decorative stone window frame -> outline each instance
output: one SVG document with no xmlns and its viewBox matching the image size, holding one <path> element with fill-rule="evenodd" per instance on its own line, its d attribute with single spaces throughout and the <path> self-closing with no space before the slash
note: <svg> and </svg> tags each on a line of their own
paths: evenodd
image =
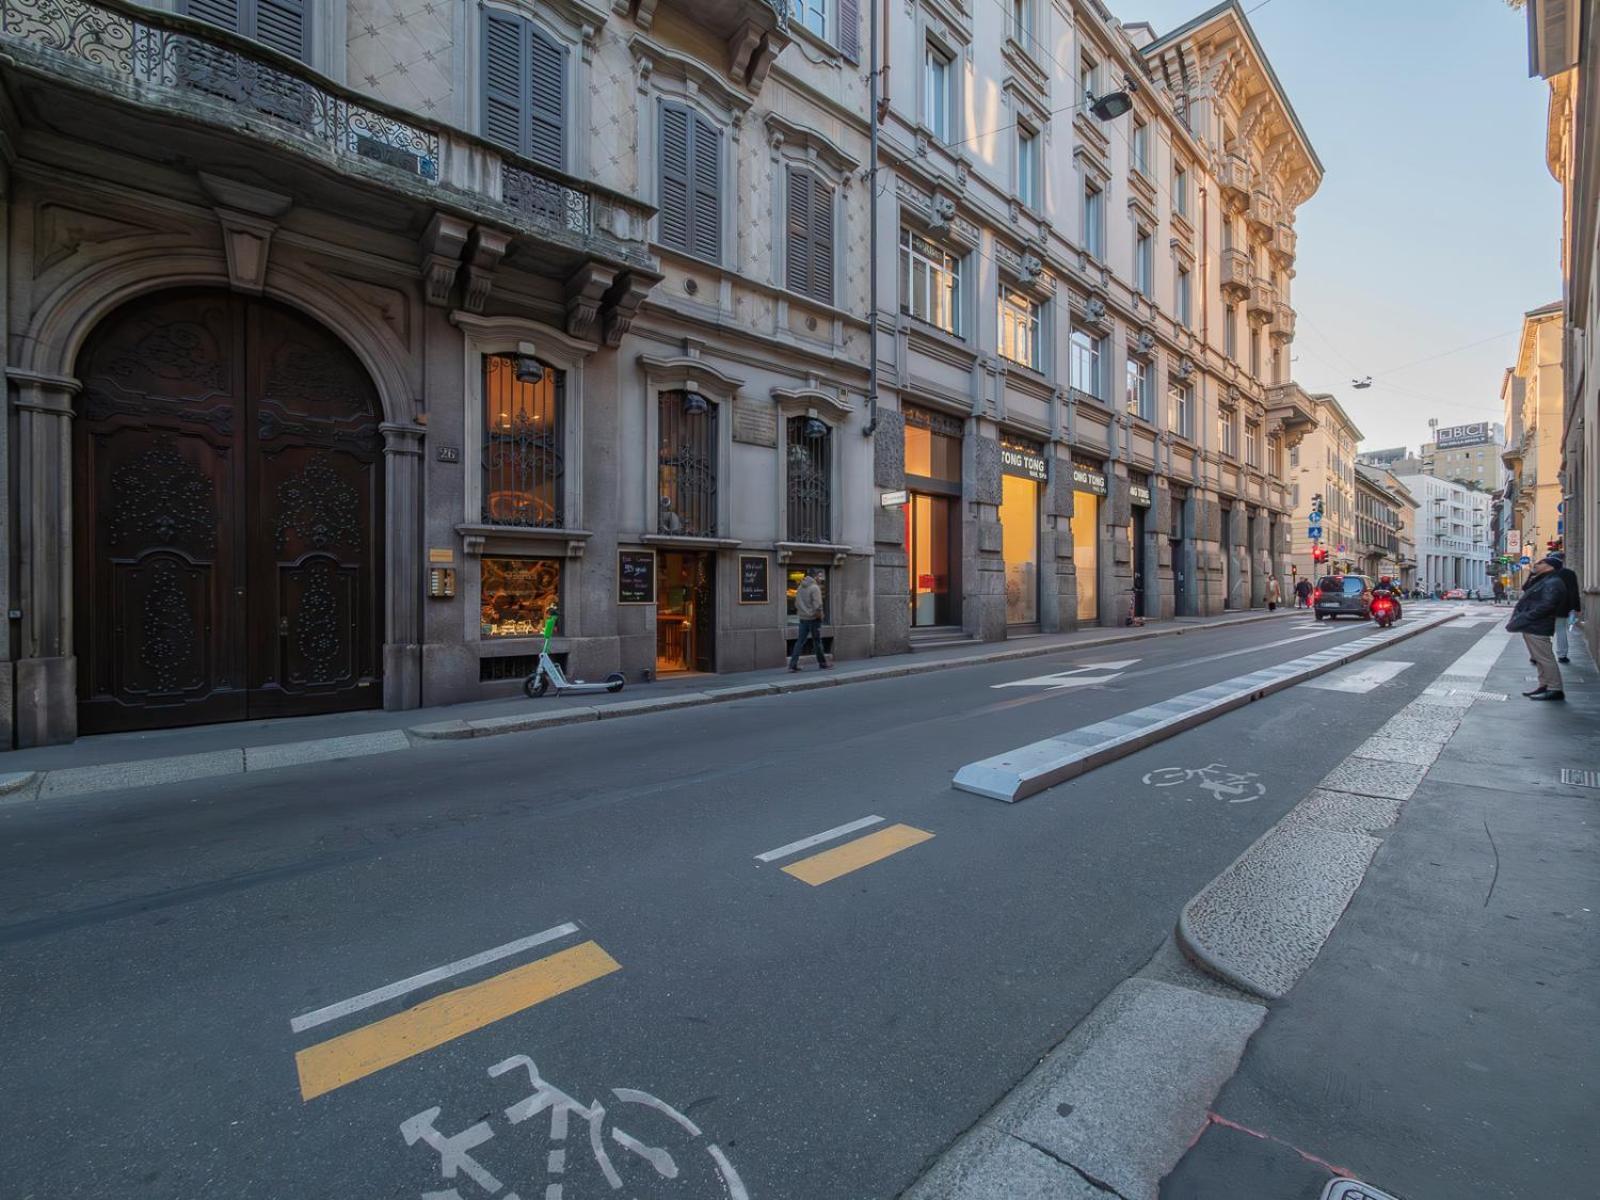
<svg viewBox="0 0 1600 1200">
<path fill-rule="evenodd" d="M 790 303 L 832 311 L 832 344 L 841 344 L 846 310 L 840 300 L 845 287 L 851 186 L 861 163 L 830 139 L 816 131 L 796 123 L 772 110 L 764 115 L 772 170 L 771 236 L 774 249 L 768 281 L 778 290 L 776 324 L 781 328 L 788 328 Z M 831 304 L 790 289 L 787 274 L 787 172 L 791 167 L 813 171 L 832 190 L 834 296 Z"/>
<path fill-rule="evenodd" d="M 565 47 L 567 66 L 564 105 L 569 133 L 565 173 L 581 178 L 591 178 L 593 139 L 586 135 L 591 125 L 590 85 L 594 51 L 607 14 L 578 0 L 541 0 L 537 5 L 527 0 L 483 0 L 465 6 L 464 26 L 455 46 L 459 80 L 475 81 L 474 87 L 457 86 L 457 121 L 475 135 L 483 136 L 481 95 L 476 83 L 484 78 L 483 50 L 485 11 L 491 9 L 526 19 Z"/>
<path fill-rule="evenodd" d="M 574 558 L 581 557 L 592 532 L 584 527 L 583 457 L 584 367 L 593 349 L 556 328 L 522 318 L 508 316 L 488 317 L 457 310 L 449 319 L 464 333 L 463 438 L 463 509 L 457 531 L 463 538 L 464 554 L 472 556 L 484 553 L 486 542 L 523 544 L 517 553 Z M 482 507 L 484 417 L 483 362 L 487 356 L 528 353 L 565 374 L 562 419 L 562 510 L 564 522 L 562 528 L 537 528 L 494 524 L 483 520 Z"/>
<path fill-rule="evenodd" d="M 917 131 L 919 150 L 925 154 L 929 147 L 939 147 L 949 155 L 960 156 L 965 137 L 964 113 L 968 87 L 967 74 L 972 58 L 972 31 L 969 24 L 955 9 L 925 0 L 916 10 L 917 82 Z M 946 141 L 935 136 L 927 101 L 925 54 L 928 46 L 936 48 L 950 60 L 950 118 Z"/>
<path fill-rule="evenodd" d="M 956 199 L 941 187 L 928 194 L 902 179 L 897 189 L 899 202 L 896 211 L 894 277 L 896 281 L 894 311 L 919 329 L 933 331 L 938 336 L 969 345 L 974 342 L 978 325 L 977 280 L 972 269 L 981 237 L 975 223 L 961 215 Z M 952 333 L 902 309 L 898 286 L 900 275 L 900 233 L 907 228 L 947 248 L 958 263 L 961 285 L 958 299 L 958 332 Z"/>
<path fill-rule="evenodd" d="M 776 472 L 775 503 L 778 537 L 774 544 L 779 565 L 785 565 L 796 556 L 831 556 L 834 565 L 842 565 L 851 548 L 838 540 L 843 523 L 845 492 L 843 481 L 846 472 L 840 468 L 847 440 L 842 435 L 856 406 L 836 392 L 823 388 L 813 379 L 798 388 L 772 388 L 770 394 L 776 411 L 778 468 Z M 830 428 L 832 455 L 829 466 L 829 539 L 826 543 L 788 542 L 788 421 L 797 416 L 815 416 Z"/>
<path fill-rule="evenodd" d="M 659 244 L 660 213 L 651 218 L 649 233 L 652 249 L 665 257 L 680 258 L 703 269 L 721 272 L 719 302 L 724 310 L 732 309 L 732 276 L 742 273 L 745 254 L 741 239 L 742 159 L 741 137 L 745 118 L 754 102 L 752 96 L 729 85 L 722 74 L 691 57 L 666 48 L 640 33 L 627 40 L 633 57 L 639 100 L 636 106 L 638 193 L 659 207 L 661 177 L 659 135 L 663 102 L 682 104 L 716 126 L 724 134 L 724 151 L 721 157 L 721 196 L 720 232 L 723 251 L 719 264 Z"/>
<path fill-rule="evenodd" d="M 1057 280 L 1045 265 L 1043 247 L 1037 244 L 1024 244 L 1020 250 L 1014 250 L 1003 242 L 994 243 L 994 260 L 999 272 L 995 299 L 998 314 L 1002 290 L 1009 289 L 1022 294 L 1033 301 L 1037 307 L 1039 353 L 1037 362 L 1031 366 L 1019 363 L 997 352 L 997 359 L 1006 369 L 1033 372 L 1043 377 L 1052 377 L 1056 357 L 1053 302 L 1057 293 Z"/>
<path fill-rule="evenodd" d="M 686 339 L 682 354 L 665 358 L 642 354 L 637 359 L 645 378 L 644 396 L 643 483 L 642 510 L 636 514 L 641 535 L 633 540 L 646 544 L 715 549 L 739 547 L 741 541 L 720 535 L 732 527 L 732 471 L 734 403 L 746 381 L 727 374 L 701 357 L 701 345 L 694 339 Z M 709 403 L 722 406 L 718 415 L 716 512 L 718 536 L 709 538 L 658 533 L 660 402 L 662 393 L 685 390 L 691 384 Z"/>
</svg>

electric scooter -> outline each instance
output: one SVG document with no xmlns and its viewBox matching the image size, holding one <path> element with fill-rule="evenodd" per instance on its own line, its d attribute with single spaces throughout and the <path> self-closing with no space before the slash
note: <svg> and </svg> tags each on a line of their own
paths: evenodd
<svg viewBox="0 0 1600 1200">
<path fill-rule="evenodd" d="M 532 699 L 542 697 L 553 686 L 557 696 L 572 693 L 621 692 L 625 683 L 625 677 L 620 671 L 609 674 L 604 681 L 594 682 L 567 679 L 561 669 L 549 656 L 548 649 L 559 616 L 558 607 L 551 605 L 543 629 L 543 640 L 536 669 L 523 683 L 525 694 Z"/>
</svg>

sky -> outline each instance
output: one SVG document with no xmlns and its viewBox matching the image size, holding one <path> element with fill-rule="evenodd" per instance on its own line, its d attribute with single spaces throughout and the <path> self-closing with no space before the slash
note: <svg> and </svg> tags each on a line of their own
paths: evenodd
<svg viewBox="0 0 1600 1200">
<path fill-rule="evenodd" d="M 1522 313 L 1560 298 L 1560 190 L 1543 160 L 1549 85 L 1527 75 L 1526 16 L 1497 0 L 1242 0 L 1248 17 L 1326 171 L 1321 188 L 1297 210 L 1298 252 L 1292 298 L 1298 331 L 1292 349 L 1294 378 L 1310 392 L 1332 392 L 1362 432 L 1366 450 L 1427 441 L 1430 416 L 1444 425 L 1503 420 L 1499 382 L 1514 355 Z M 1211 7 L 1214 0 L 1107 0 L 1122 22 L 1147 21 L 1162 35 Z M 1371 375 L 1373 387 L 1354 391 L 1351 380 Z"/>
</svg>

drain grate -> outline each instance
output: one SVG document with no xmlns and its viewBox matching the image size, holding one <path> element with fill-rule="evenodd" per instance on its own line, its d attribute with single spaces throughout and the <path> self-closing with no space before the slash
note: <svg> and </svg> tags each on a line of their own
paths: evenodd
<svg viewBox="0 0 1600 1200">
<path fill-rule="evenodd" d="M 1563 768 L 1560 773 L 1560 782 L 1564 785 L 1569 785 L 1590 788 L 1600 789 L 1600 770 Z"/>
<path fill-rule="evenodd" d="M 1329 1183 L 1322 1196 L 1322 1200 L 1397 1200 L 1393 1196 L 1369 1185 L 1348 1179 L 1337 1179 Z"/>
</svg>

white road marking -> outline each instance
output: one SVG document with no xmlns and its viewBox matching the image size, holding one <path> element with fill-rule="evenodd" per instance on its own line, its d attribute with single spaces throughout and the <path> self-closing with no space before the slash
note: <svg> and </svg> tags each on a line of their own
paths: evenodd
<svg viewBox="0 0 1600 1200">
<path fill-rule="evenodd" d="M 1056 689 L 1098 685 L 1119 678 L 1123 670 L 1142 660 L 1137 659 L 1108 662 L 1088 663 L 1056 673 L 990 685 L 994 689 L 1014 687 L 1042 687 Z"/>
<path fill-rule="evenodd" d="M 418 987 L 436 982 L 578 932 L 578 925 L 568 922 L 463 959 L 426 971 L 291 1019 L 291 1030 L 298 1033 L 399 996 Z"/>
<path fill-rule="evenodd" d="M 860 819 L 787 844 L 754 856 L 758 861 L 769 862 L 870 826 L 880 823 L 885 819 L 880 816 L 872 815 Z"/>
<path fill-rule="evenodd" d="M 1351 664 L 1302 683 L 1301 687 L 1358 694 L 1364 694 L 1391 680 L 1415 663 L 1403 661 L 1384 661 L 1365 664 Z"/>
</svg>

